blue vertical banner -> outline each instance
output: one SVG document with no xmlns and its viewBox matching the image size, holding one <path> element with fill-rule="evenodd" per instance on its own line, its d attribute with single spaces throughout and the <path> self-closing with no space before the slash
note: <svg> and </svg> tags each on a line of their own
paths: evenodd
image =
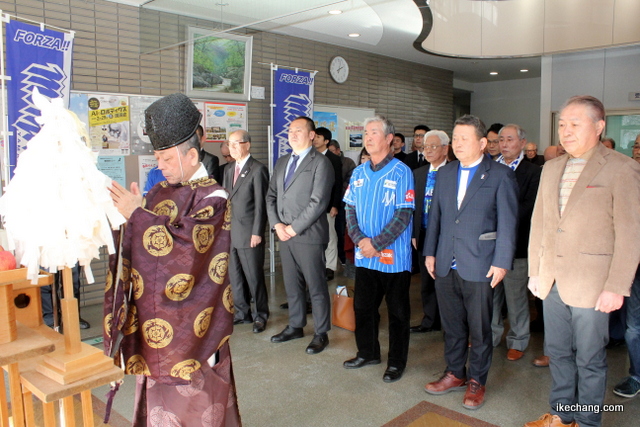
<svg viewBox="0 0 640 427">
<path fill-rule="evenodd" d="M 310 72 L 288 69 L 283 69 L 279 68 L 274 71 L 274 92 L 273 96 L 274 100 L 274 119 L 273 136 L 274 144 L 273 157 L 272 161 L 274 165 L 279 157 L 285 155 L 291 151 L 288 141 L 288 130 L 290 122 L 300 116 L 306 116 L 311 118 L 313 114 L 314 82 L 315 72 Z"/>
<path fill-rule="evenodd" d="M 68 101 L 71 84 L 71 69 L 73 34 L 53 30 L 21 22 L 10 20 L 6 25 L 6 61 L 7 75 L 11 77 L 8 83 L 8 117 L 9 129 L 10 171 L 12 175 L 19 155 L 26 147 L 29 140 L 39 132 L 40 126 L 35 119 L 40 116 L 40 112 L 34 105 L 31 98 L 32 88 L 37 87 L 40 93 L 50 98 L 62 98 Z"/>
</svg>

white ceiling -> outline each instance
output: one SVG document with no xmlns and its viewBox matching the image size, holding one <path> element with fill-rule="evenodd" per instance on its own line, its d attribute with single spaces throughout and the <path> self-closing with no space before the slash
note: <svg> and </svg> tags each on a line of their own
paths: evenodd
<svg viewBox="0 0 640 427">
<path fill-rule="evenodd" d="M 341 46 L 450 70 L 454 71 L 454 79 L 472 83 L 499 80 L 540 77 L 540 57 L 500 59 L 463 59 L 432 55 L 416 49 L 414 44 L 423 30 L 423 17 L 419 5 L 424 6 L 427 0 L 357 0 L 109 0 L 141 7 L 141 15 L 145 9 L 163 11 L 220 22 L 229 25 L 250 27 Z M 329 15 L 328 10 L 338 9 L 344 12 L 339 15 Z M 360 38 L 349 38 L 348 33 L 360 33 Z M 499 71 L 497 76 L 488 75 L 490 71 Z M 529 73 L 521 73 L 520 69 L 528 69 Z"/>
</svg>

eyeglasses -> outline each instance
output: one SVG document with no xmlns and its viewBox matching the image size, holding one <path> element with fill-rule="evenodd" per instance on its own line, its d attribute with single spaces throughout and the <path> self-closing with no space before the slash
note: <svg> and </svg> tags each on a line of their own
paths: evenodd
<svg viewBox="0 0 640 427">
<path fill-rule="evenodd" d="M 443 145 L 425 145 L 424 148 L 425 151 L 428 150 L 434 151 L 441 147 L 445 146 Z"/>
<path fill-rule="evenodd" d="M 425 134 L 414 134 L 414 136 L 413 134 L 414 138 L 424 138 Z"/>
</svg>

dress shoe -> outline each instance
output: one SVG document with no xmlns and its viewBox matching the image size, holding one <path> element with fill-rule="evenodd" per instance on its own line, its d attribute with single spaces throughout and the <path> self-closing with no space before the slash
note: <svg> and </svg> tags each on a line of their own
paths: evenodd
<svg viewBox="0 0 640 427">
<path fill-rule="evenodd" d="M 484 403 L 485 387 L 478 382 L 474 379 L 471 379 L 468 383 L 466 391 L 463 400 L 463 407 L 472 410 L 476 410 L 483 406 Z"/>
<path fill-rule="evenodd" d="M 278 343 L 289 341 L 295 339 L 301 338 L 305 335 L 302 328 L 294 328 L 288 325 L 282 332 L 271 337 L 271 342 Z"/>
<path fill-rule="evenodd" d="M 507 353 L 507 360 L 511 361 L 515 361 L 520 359 L 524 356 L 524 352 L 514 349 L 509 349 Z"/>
<path fill-rule="evenodd" d="M 387 383 L 391 383 L 401 379 L 404 369 L 402 368 L 397 367 L 393 366 L 388 366 L 384 373 L 383 377 L 383 381 Z"/>
<path fill-rule="evenodd" d="M 466 389 L 466 380 L 455 377 L 453 373 L 449 371 L 444 374 L 440 379 L 434 382 L 428 383 L 425 387 L 425 391 L 430 394 L 437 395 L 445 394 L 454 391 L 462 391 Z"/>
<path fill-rule="evenodd" d="M 85 320 L 81 318 L 79 318 L 79 323 L 80 329 L 88 329 L 91 327 L 89 323 Z"/>
<path fill-rule="evenodd" d="M 578 425 L 573 421 L 569 423 L 564 423 L 559 416 L 547 413 L 535 421 L 529 422 L 524 425 L 524 427 L 577 427 Z"/>
<path fill-rule="evenodd" d="M 311 342 L 306 349 L 306 354 L 317 354 L 321 352 L 326 348 L 329 343 L 328 337 L 326 333 L 321 334 L 315 334 Z"/>
<path fill-rule="evenodd" d="M 234 325 L 250 323 L 252 323 L 252 320 L 250 319 L 246 319 L 236 318 L 238 319 L 234 319 L 233 324 L 234 322 Z"/>
<path fill-rule="evenodd" d="M 439 328 L 427 327 L 425 327 L 421 325 L 418 325 L 410 327 L 410 332 L 413 333 L 424 333 L 436 331 L 440 330 Z"/>
<path fill-rule="evenodd" d="M 344 362 L 343 364 L 344 368 L 349 369 L 354 369 L 369 365 L 376 365 L 381 363 L 381 359 L 367 359 L 360 357 L 355 357 Z"/>
<path fill-rule="evenodd" d="M 288 309 L 289 307 L 289 306 L 288 302 L 285 302 L 279 305 L 281 306 L 278 306 L 282 309 Z"/>
<path fill-rule="evenodd" d="M 329 281 L 333 280 L 334 278 L 334 271 L 328 268 L 326 270 L 326 280 Z"/>
<path fill-rule="evenodd" d="M 266 322 L 264 322 L 260 320 L 256 321 L 255 320 L 253 327 L 253 332 L 256 333 L 260 333 L 264 331 L 266 327 Z"/>
<path fill-rule="evenodd" d="M 640 383 L 634 378 L 629 376 L 616 385 L 613 390 L 614 394 L 622 397 L 629 398 L 635 397 L 636 395 L 640 394 Z"/>
<path fill-rule="evenodd" d="M 532 362 L 533 365 L 537 367 L 548 367 L 549 365 L 549 357 L 545 355 L 543 355 L 539 357 L 534 359 Z"/>
</svg>

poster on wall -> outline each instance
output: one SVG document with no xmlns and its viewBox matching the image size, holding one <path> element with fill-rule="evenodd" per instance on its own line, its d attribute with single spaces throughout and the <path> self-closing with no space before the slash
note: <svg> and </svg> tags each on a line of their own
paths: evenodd
<svg viewBox="0 0 640 427">
<path fill-rule="evenodd" d="M 338 121 L 338 117 L 336 113 L 326 112 L 314 111 L 313 115 L 313 119 L 315 123 L 316 127 L 322 127 L 326 128 L 332 132 L 333 139 L 337 139 Z"/>
<path fill-rule="evenodd" d="M 114 181 L 127 189 L 126 181 L 125 164 L 124 156 L 99 156 L 98 158 L 97 167 L 98 169 Z"/>
<path fill-rule="evenodd" d="M 345 141 L 348 141 L 348 145 L 350 149 L 361 149 L 363 146 L 363 141 L 364 127 L 362 122 L 348 122 L 345 127 Z"/>
<path fill-rule="evenodd" d="M 130 118 L 131 140 L 131 154 L 138 155 L 153 154 L 153 148 L 145 131 L 145 117 L 144 112 L 148 106 L 160 98 L 151 96 L 136 96 L 130 98 Z"/>
<path fill-rule="evenodd" d="M 206 142 L 223 142 L 227 140 L 229 135 L 236 130 L 243 129 L 247 130 L 247 105 L 242 103 L 205 102 L 205 120 Z"/>
<path fill-rule="evenodd" d="M 40 131 L 40 126 L 35 120 L 40 114 L 30 98 L 34 87 L 41 93 L 49 98 L 61 98 L 68 101 L 71 84 L 71 66 L 73 42 L 73 34 L 47 29 L 45 25 L 37 26 L 9 19 L 6 25 L 6 73 L 10 78 L 7 83 L 9 137 L 9 160 L 12 174 L 19 155 L 26 147 L 29 140 Z M 10 174 L 5 170 L 5 179 Z"/>
<path fill-rule="evenodd" d="M 143 189 L 145 186 L 149 172 L 152 168 L 157 167 L 158 162 L 156 158 L 152 155 L 140 155 L 138 158 L 138 172 L 139 170 L 138 182 L 141 189 Z"/>
<path fill-rule="evenodd" d="M 314 78 L 316 73 L 297 70 L 278 68 L 273 73 L 274 82 L 273 83 L 274 90 L 273 97 L 274 101 L 273 122 L 274 122 L 273 135 L 274 144 L 272 161 L 274 165 L 279 157 L 287 154 L 291 151 L 288 141 L 288 129 L 291 121 L 300 116 L 312 117 L 314 108 L 313 106 L 314 96 Z"/>
<path fill-rule="evenodd" d="M 120 155 L 130 155 L 130 126 L 129 97 L 115 94 L 87 94 L 89 135 L 91 139 L 92 150 L 98 152 L 101 156 Z"/>
</svg>

